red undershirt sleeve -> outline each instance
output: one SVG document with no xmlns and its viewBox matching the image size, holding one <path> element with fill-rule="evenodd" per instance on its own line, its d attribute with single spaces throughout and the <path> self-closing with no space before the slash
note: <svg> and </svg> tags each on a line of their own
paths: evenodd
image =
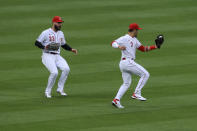
<svg viewBox="0 0 197 131">
<path fill-rule="evenodd" d="M 138 49 L 139 50 L 143 52 L 145 52 L 156 49 L 157 48 L 156 45 L 146 46 L 141 45 Z"/>
</svg>

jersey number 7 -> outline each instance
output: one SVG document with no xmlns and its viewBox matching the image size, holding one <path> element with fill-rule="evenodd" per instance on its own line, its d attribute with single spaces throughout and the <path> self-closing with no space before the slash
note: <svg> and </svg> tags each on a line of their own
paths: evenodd
<svg viewBox="0 0 197 131">
<path fill-rule="evenodd" d="M 131 42 L 130 41 L 131 47 L 133 47 L 133 43 Z"/>
</svg>

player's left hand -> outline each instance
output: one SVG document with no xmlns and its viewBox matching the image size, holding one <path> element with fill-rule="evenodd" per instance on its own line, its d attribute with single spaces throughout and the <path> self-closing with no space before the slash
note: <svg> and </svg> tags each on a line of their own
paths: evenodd
<svg viewBox="0 0 197 131">
<path fill-rule="evenodd" d="M 72 49 L 71 51 L 76 54 L 78 53 L 77 49 Z"/>
<path fill-rule="evenodd" d="M 158 49 L 159 48 L 160 50 L 162 43 L 163 45 L 164 40 L 164 36 L 162 35 L 158 35 L 156 39 L 155 38 L 155 43 Z"/>
</svg>

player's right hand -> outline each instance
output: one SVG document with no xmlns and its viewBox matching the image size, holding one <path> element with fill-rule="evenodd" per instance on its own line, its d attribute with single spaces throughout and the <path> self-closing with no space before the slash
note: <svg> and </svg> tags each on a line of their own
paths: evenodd
<svg viewBox="0 0 197 131">
<path fill-rule="evenodd" d="M 119 46 L 118 48 L 121 50 L 125 50 L 127 48 L 124 46 Z"/>
<path fill-rule="evenodd" d="M 47 51 L 49 47 L 49 45 L 46 45 L 45 48 Z"/>
<path fill-rule="evenodd" d="M 72 49 L 71 51 L 75 53 L 76 55 L 78 53 L 77 49 Z"/>
</svg>

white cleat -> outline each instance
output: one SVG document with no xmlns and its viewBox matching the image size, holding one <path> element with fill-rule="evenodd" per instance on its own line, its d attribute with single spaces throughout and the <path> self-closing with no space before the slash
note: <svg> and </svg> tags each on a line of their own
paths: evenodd
<svg viewBox="0 0 197 131">
<path fill-rule="evenodd" d="M 52 97 L 50 93 L 45 92 L 45 96 L 48 98 L 51 98 Z"/>
<path fill-rule="evenodd" d="M 134 99 L 137 99 L 141 101 L 145 101 L 148 100 L 140 95 L 134 93 L 131 97 Z"/>
<path fill-rule="evenodd" d="M 63 91 L 57 91 L 57 93 L 58 93 L 62 96 L 67 96 L 67 94 Z"/>
<path fill-rule="evenodd" d="M 112 101 L 112 105 L 118 108 L 123 108 L 125 107 L 120 104 L 120 100 L 119 99 L 115 99 Z"/>
</svg>

